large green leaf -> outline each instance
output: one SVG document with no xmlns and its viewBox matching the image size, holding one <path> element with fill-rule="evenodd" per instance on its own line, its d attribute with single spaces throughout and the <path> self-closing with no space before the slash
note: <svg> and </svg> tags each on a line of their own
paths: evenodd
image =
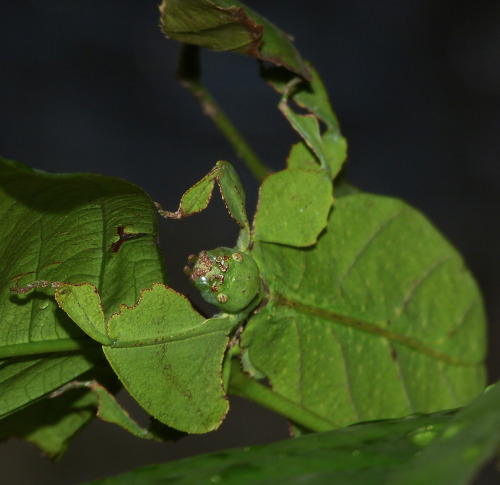
<svg viewBox="0 0 500 485">
<path fill-rule="evenodd" d="M 133 305 L 139 298 L 141 289 L 151 286 L 153 282 L 166 280 L 158 246 L 156 207 L 144 191 L 123 180 L 96 175 L 54 175 L 32 170 L 21 164 L 0 159 L 0 217 L 2 221 L 2 235 L 0 241 L 0 257 L 2 264 L 0 279 L 0 356 L 4 359 L 0 367 L 0 417 L 8 415 L 44 396 L 92 368 L 104 358 L 100 349 L 58 308 L 50 294 L 38 289 L 26 294 L 23 288 L 52 281 L 79 283 L 90 282 L 96 285 L 102 296 L 104 313 L 109 316 L 123 304 Z M 22 293 L 15 294 L 9 290 L 14 287 Z"/>
<path fill-rule="evenodd" d="M 451 485 L 468 484 L 481 464 L 485 462 L 496 454 L 498 460 L 498 454 L 500 450 L 500 386 L 497 382 L 495 385 L 487 389 L 485 393 L 455 415 L 446 426 L 438 434 L 435 440 L 431 440 L 430 445 L 417 455 L 405 466 L 395 472 L 388 483 L 392 485 L 418 485 L 428 483 Z M 421 433 L 424 437 L 427 429 L 421 429 Z"/>
<path fill-rule="evenodd" d="M 342 426 L 359 421 L 403 416 L 415 412 L 427 412 L 464 405 L 484 388 L 485 321 L 480 293 L 458 254 L 421 214 L 398 200 L 366 194 L 357 194 L 339 198 L 334 207 L 326 230 L 313 248 L 301 249 L 256 241 L 252 253 L 270 290 L 268 305 L 249 320 L 241 344 L 248 348 L 250 363 L 267 377 L 276 392 Z"/>
<path fill-rule="evenodd" d="M 412 416 L 401 419 L 358 424 L 344 429 L 309 435 L 267 445 L 226 450 L 170 463 L 145 467 L 118 476 L 92 482 L 93 485 L 124 485 L 168 483 L 190 484 L 196 483 L 278 484 L 285 483 L 390 485 L 465 485 L 500 445 L 500 386 L 480 397 L 463 410 L 437 413 L 426 416 Z"/>
<path fill-rule="evenodd" d="M 237 0 L 163 0 L 161 8 L 162 29 L 168 37 L 184 43 L 202 46 L 217 51 L 231 51 L 247 55 L 285 67 L 307 78 L 310 76 L 308 68 L 291 42 L 291 38 L 270 22 Z"/>
</svg>

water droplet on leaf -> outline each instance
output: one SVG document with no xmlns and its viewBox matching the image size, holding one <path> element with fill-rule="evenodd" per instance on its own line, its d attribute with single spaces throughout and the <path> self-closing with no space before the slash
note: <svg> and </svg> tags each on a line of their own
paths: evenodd
<svg viewBox="0 0 500 485">
<path fill-rule="evenodd" d="M 437 431 L 433 425 L 429 425 L 415 430 L 410 433 L 411 442 L 415 445 L 419 447 L 424 447 L 428 445 L 433 441 L 437 434 Z"/>
<path fill-rule="evenodd" d="M 47 308 L 49 305 L 49 300 L 47 299 L 45 299 L 41 301 L 38 306 L 39 306 L 39 309 L 43 310 Z"/>
</svg>

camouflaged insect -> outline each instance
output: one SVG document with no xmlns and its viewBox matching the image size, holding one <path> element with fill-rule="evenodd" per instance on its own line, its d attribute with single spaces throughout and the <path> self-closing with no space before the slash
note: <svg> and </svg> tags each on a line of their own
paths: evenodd
<svg viewBox="0 0 500 485">
<path fill-rule="evenodd" d="M 260 272 L 258 266 L 251 256 L 243 252 L 228 248 L 222 247 L 207 251 L 201 251 L 198 256 L 193 255 L 189 256 L 188 265 L 184 269 L 185 273 L 189 276 L 191 281 L 200 292 L 203 298 L 208 302 L 215 305 L 228 313 L 237 313 L 247 308 L 252 303 L 258 299 L 261 292 Z"/>
</svg>

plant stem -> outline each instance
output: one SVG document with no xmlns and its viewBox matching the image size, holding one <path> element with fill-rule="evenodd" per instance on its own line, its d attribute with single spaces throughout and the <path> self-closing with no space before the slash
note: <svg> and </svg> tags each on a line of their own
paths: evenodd
<svg viewBox="0 0 500 485">
<path fill-rule="evenodd" d="M 53 353 L 77 351 L 81 351 L 87 349 L 95 348 L 101 344 L 91 339 L 59 339 L 57 340 L 50 340 L 35 342 L 30 342 L 19 344 L 5 345 L 0 347 L 0 358 L 18 357 L 31 355 Z"/>
<path fill-rule="evenodd" d="M 318 432 L 331 430 L 337 427 L 334 423 L 306 409 L 302 406 L 276 393 L 267 387 L 248 377 L 241 369 L 238 359 L 232 359 L 228 393 L 234 395 L 246 398 L 259 404 L 267 408 L 312 431 Z"/>
<path fill-rule="evenodd" d="M 244 162 L 257 180 L 261 181 L 272 172 L 262 162 L 231 121 L 226 115 L 212 96 L 201 83 L 199 56 L 199 48 L 195 46 L 186 44 L 182 46 L 179 62 L 178 78 L 182 86 L 192 93 L 199 102 L 204 113 L 211 118 L 214 123 L 230 143 L 238 155 Z"/>
</svg>

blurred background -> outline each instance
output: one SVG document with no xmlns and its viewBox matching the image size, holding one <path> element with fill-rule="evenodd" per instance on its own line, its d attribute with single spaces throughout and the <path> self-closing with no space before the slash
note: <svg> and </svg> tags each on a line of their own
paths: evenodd
<svg viewBox="0 0 500 485">
<path fill-rule="evenodd" d="M 453 2 L 449 0 L 366 1 L 314 0 L 307 2 L 270 2 L 255 0 L 247 3 L 295 37 L 299 52 L 314 64 L 324 80 L 349 145 L 348 177 L 363 190 L 402 198 L 423 211 L 462 253 L 482 288 L 490 324 L 489 381 L 500 380 L 499 336 L 500 332 L 500 221 L 500 1 Z M 209 171 L 217 160 L 227 160 L 235 164 L 246 189 L 250 214 L 255 207 L 258 185 L 208 118 L 203 116 L 196 101 L 175 80 L 178 44 L 165 38 L 159 30 L 158 0 L 3 0 L 0 4 L 0 155 L 50 172 L 93 172 L 121 177 L 139 185 L 166 208 L 175 211 L 183 191 Z M 282 418 L 236 399 L 231 401 L 231 413 L 218 432 L 185 438 L 176 444 L 148 444 L 97 420 L 77 438 L 59 464 L 51 463 L 34 448 L 14 439 L 0 445 L 0 474 L 10 484 L 72 484 L 128 470 L 134 467 L 228 447 L 264 443 L 287 437 L 287 424 Z M 298 139 L 276 108 L 279 96 L 259 79 L 256 61 L 239 55 L 202 53 L 203 80 L 267 165 L 275 169 L 283 168 L 290 145 Z M 180 222 L 161 222 L 161 241 L 172 286 L 196 298 L 181 270 L 189 253 L 222 245 L 233 246 L 238 231 L 216 196 L 207 212 Z M 493 477 L 483 473 L 476 483 L 488 483 Z"/>
</svg>

